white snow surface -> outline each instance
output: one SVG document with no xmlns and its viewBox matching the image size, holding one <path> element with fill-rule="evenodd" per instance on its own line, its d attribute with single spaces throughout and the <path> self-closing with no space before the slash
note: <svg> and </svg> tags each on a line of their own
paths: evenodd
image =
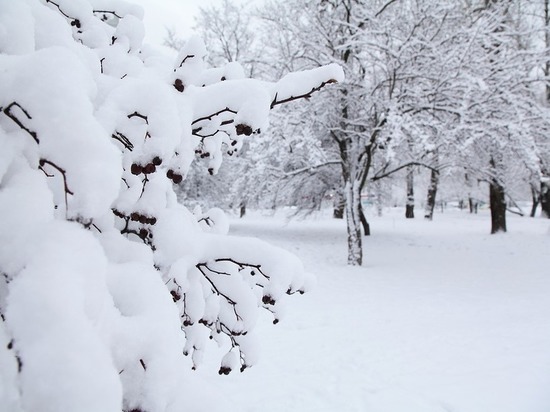
<svg viewBox="0 0 550 412">
<path fill-rule="evenodd" d="M 231 411 L 360 412 L 547 412 L 550 408 L 550 254 L 550 222 L 546 219 L 508 216 L 509 234 L 489 235 L 490 216 L 486 210 L 474 216 L 458 211 L 436 214 L 432 222 L 404 219 L 404 209 L 389 210 L 382 218 L 369 216 L 373 235 L 365 240 L 365 266 L 346 267 L 346 245 L 345 222 L 331 219 L 328 212 L 300 221 L 288 221 L 280 214 L 270 216 L 256 212 L 240 220 L 233 219 L 230 233 L 240 236 L 257 236 L 296 253 L 303 259 L 306 269 L 317 275 L 318 285 L 313 291 L 288 303 L 289 314 L 276 328 L 259 326 L 260 363 L 252 369 L 220 379 L 214 374 L 217 358 L 209 359 L 199 373 L 225 396 Z"/>
</svg>

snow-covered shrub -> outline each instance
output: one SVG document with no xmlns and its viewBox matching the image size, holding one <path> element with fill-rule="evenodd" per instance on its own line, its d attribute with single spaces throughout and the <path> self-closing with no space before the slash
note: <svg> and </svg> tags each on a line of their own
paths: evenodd
<svg viewBox="0 0 550 412">
<path fill-rule="evenodd" d="M 100 0 L 0 0 L 0 403 L 2 411 L 181 411 L 186 405 L 184 381 L 198 364 L 210 338 L 228 349 L 221 363 L 220 374 L 254 365 L 256 358 L 252 333 L 261 307 L 273 312 L 276 324 L 284 296 L 307 290 L 310 281 L 297 257 L 257 240 L 226 236 L 228 226 L 221 210 L 193 214 L 177 202 L 171 183 L 181 183 L 196 155 L 208 160 L 209 173 L 217 173 L 224 151 L 238 151 L 244 138 L 265 129 L 269 110 L 280 103 L 307 96 L 329 82 L 342 80 L 342 71 L 334 65 L 288 75 L 275 84 L 244 78 L 236 64 L 210 70 L 204 67 L 205 46 L 194 37 L 185 44 L 175 62 L 143 43 L 142 8 L 123 2 Z"/>
</svg>

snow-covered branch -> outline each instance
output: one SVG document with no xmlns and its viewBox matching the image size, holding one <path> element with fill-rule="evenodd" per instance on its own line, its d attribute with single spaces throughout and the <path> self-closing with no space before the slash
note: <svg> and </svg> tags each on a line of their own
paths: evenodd
<svg viewBox="0 0 550 412">
<path fill-rule="evenodd" d="M 0 350 L 0 404 L 10 410 L 33 411 L 42 409 L 80 411 L 149 411 L 184 410 L 189 403 L 189 370 L 198 366 L 211 338 L 229 351 L 221 360 L 220 372 L 226 374 L 240 366 L 241 371 L 255 364 L 257 356 L 253 337 L 259 309 L 267 309 L 279 321 L 286 296 L 307 291 L 311 281 L 297 257 L 253 239 L 227 237 L 228 223 L 220 210 L 196 216 L 178 203 L 173 185 L 184 181 L 197 154 L 207 160 L 209 172 L 215 173 L 222 160 L 222 152 L 239 150 L 243 138 L 266 126 L 274 96 L 305 96 L 340 77 L 337 67 L 321 68 L 273 83 L 246 78 L 237 64 L 207 70 L 204 63 L 205 47 L 197 37 L 189 39 L 172 65 L 161 51 L 142 46 L 144 35 L 141 8 L 122 1 L 31 0 L 1 3 L 0 65 L 0 301 L 0 342 L 5 342 Z"/>
</svg>

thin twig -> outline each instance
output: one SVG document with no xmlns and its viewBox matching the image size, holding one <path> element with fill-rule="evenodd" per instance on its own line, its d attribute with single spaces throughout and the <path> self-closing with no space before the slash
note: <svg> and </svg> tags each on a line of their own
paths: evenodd
<svg viewBox="0 0 550 412">
<path fill-rule="evenodd" d="M 277 105 L 286 103 L 304 98 L 310 98 L 314 92 L 321 90 L 322 88 L 328 84 L 336 83 L 337 81 L 333 79 L 331 79 L 324 82 L 322 84 L 317 87 L 312 88 L 310 91 L 304 94 L 295 96 L 291 96 L 288 98 L 280 100 L 277 100 L 278 94 L 276 94 L 274 99 L 271 104 L 270 107 L 272 110 Z"/>
<path fill-rule="evenodd" d="M 4 108 L 3 112 L 22 129 L 28 133 L 35 141 L 38 145 L 40 143 L 36 132 L 31 130 L 25 126 L 23 124 L 11 111 L 11 107 L 15 106 L 19 108 L 30 121 L 32 118 L 28 112 L 20 105 L 16 102 L 13 102 Z"/>
<path fill-rule="evenodd" d="M 53 177 L 50 175 L 43 169 L 43 166 L 47 164 L 47 165 L 51 166 L 61 173 L 63 179 L 64 185 L 64 197 L 65 199 L 66 213 L 68 209 L 68 195 L 74 195 L 74 193 L 69 189 L 67 181 L 66 171 L 53 162 L 42 158 L 39 162 L 39 168 L 49 177 Z"/>
</svg>

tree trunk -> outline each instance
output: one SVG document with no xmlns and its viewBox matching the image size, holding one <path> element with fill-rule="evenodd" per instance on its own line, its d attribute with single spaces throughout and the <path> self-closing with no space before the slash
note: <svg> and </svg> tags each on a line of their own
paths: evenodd
<svg viewBox="0 0 550 412">
<path fill-rule="evenodd" d="M 246 202 L 242 201 L 240 205 L 240 218 L 243 218 L 245 216 L 246 212 Z"/>
<path fill-rule="evenodd" d="M 427 194 L 427 198 L 424 217 L 429 220 L 432 220 L 434 211 L 437 191 L 439 180 L 439 171 L 431 169 L 430 183 Z"/>
<path fill-rule="evenodd" d="M 354 181 L 352 182 L 347 182 L 345 188 L 346 200 L 345 204 L 348 239 L 348 264 L 358 266 L 362 265 L 362 242 L 361 231 L 360 202 L 361 200 L 360 195 L 359 182 Z"/>
<path fill-rule="evenodd" d="M 530 214 L 530 217 L 535 217 L 536 215 L 536 211 L 541 199 L 540 191 L 538 189 L 534 184 L 531 184 L 532 202 L 532 206 Z"/>
<path fill-rule="evenodd" d="M 333 218 L 338 219 L 342 219 L 344 218 L 345 206 L 345 198 L 340 190 L 338 190 L 335 194 L 334 198 L 333 207 Z"/>
<path fill-rule="evenodd" d="M 376 205 L 377 215 L 378 217 L 382 217 L 383 211 L 383 200 L 381 183 L 378 180 L 375 184 L 376 196 Z"/>
<path fill-rule="evenodd" d="M 407 176 L 406 175 L 407 191 L 406 212 L 405 214 L 406 218 L 414 218 L 414 172 L 412 167 L 408 167 Z"/>
<path fill-rule="evenodd" d="M 541 175 L 540 193 L 541 215 L 543 217 L 550 218 L 550 174 L 547 168 L 541 164 Z M 545 44 L 546 48 L 550 47 L 550 0 L 544 0 L 545 32 Z M 544 72 L 546 79 L 550 74 L 550 59 L 547 59 L 544 68 Z M 546 83 L 546 102 L 550 103 L 550 84 Z"/>
<path fill-rule="evenodd" d="M 370 236 L 370 226 L 367 220 L 362 207 L 362 205 L 360 202 L 360 211 L 359 209 L 360 214 L 360 218 L 361 224 L 363 228 L 364 234 L 366 236 Z"/>
<path fill-rule="evenodd" d="M 348 265 L 361 265 L 363 260 L 362 240 L 361 231 L 361 192 L 364 185 L 370 164 L 371 154 L 361 140 L 343 139 L 338 141 L 342 163 L 342 176 L 345 183 L 344 188 L 346 218 L 348 239 Z"/>
<path fill-rule="evenodd" d="M 491 220 L 492 225 L 491 228 L 491 235 L 499 232 L 506 232 L 506 209 L 505 192 L 503 187 L 496 181 L 492 180 L 490 184 L 490 198 Z"/>
<path fill-rule="evenodd" d="M 479 202 L 475 199 L 471 197 L 468 198 L 469 206 L 469 210 L 471 214 L 477 214 L 478 212 L 478 206 Z"/>
<path fill-rule="evenodd" d="M 541 206 L 541 217 L 545 217 L 550 219 L 550 177 L 544 176 L 541 180 L 540 202 Z"/>
<path fill-rule="evenodd" d="M 490 194 L 491 226 L 491 235 L 500 232 L 506 232 L 506 208 L 505 189 L 499 181 L 497 176 L 494 158 L 491 158 L 490 162 L 493 175 L 490 180 L 489 184 Z"/>
</svg>

